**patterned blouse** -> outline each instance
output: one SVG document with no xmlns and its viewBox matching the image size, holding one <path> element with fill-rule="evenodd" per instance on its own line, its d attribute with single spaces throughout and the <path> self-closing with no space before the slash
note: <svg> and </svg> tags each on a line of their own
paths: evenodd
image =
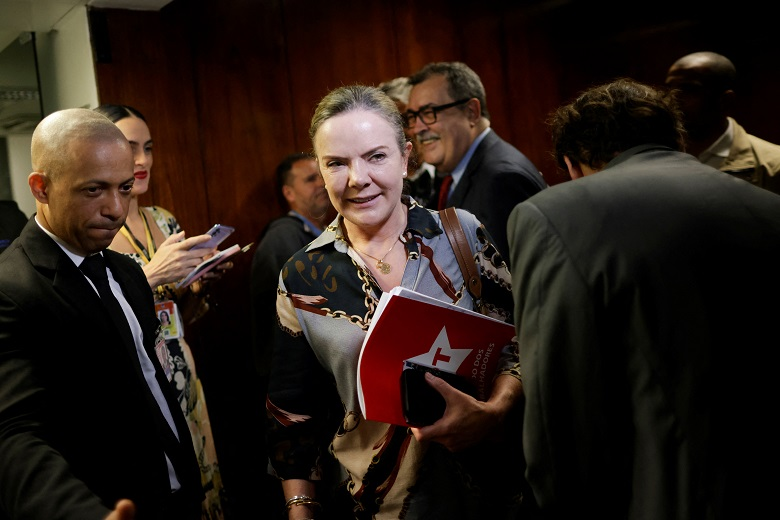
<svg viewBox="0 0 780 520">
<path fill-rule="evenodd" d="M 357 519 L 386 518 L 427 519 L 494 518 L 485 507 L 492 507 L 504 514 L 519 497 L 497 497 L 494 483 L 503 474 L 522 471 L 503 450 L 481 449 L 453 454 L 437 443 L 418 443 L 408 428 L 365 420 L 360 413 L 356 387 L 358 355 L 382 290 L 359 255 L 347 244 L 342 231 L 342 216 L 338 216 L 323 234 L 288 260 L 281 272 L 277 300 L 278 330 L 274 331 L 274 359 L 267 401 L 270 423 L 268 437 L 270 462 L 278 478 L 319 480 L 322 474 L 320 446 L 326 446 L 340 464 L 344 481 L 341 489 L 350 492 L 349 508 Z M 412 199 L 408 199 L 408 222 L 402 238 L 408 257 L 400 286 L 473 310 L 474 306 L 452 249 L 441 227 L 438 212 L 422 208 Z M 470 212 L 456 210 L 482 275 L 482 313 L 509 323 L 512 318 L 512 297 L 509 271 L 480 222 Z M 503 347 L 499 373 L 521 378 L 516 342 Z M 328 411 L 336 390 L 343 408 L 334 422 Z M 403 341 L 404 331 L 398 330 L 398 341 Z M 512 441 L 520 446 L 520 437 Z"/>
</svg>

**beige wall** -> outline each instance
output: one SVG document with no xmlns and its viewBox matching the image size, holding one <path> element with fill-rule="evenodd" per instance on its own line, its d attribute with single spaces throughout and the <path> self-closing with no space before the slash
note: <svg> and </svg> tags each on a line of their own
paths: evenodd
<svg viewBox="0 0 780 520">
<path fill-rule="evenodd" d="M 47 115 L 57 110 L 76 107 L 93 108 L 97 106 L 98 99 L 86 7 L 78 6 L 70 11 L 49 33 L 37 34 L 40 84 L 44 115 Z"/>
<path fill-rule="evenodd" d="M 76 107 L 93 108 L 98 104 L 97 88 L 90 39 L 86 6 L 78 6 L 73 9 L 48 33 L 36 33 L 36 40 L 40 80 L 40 90 L 44 114 L 47 115 L 57 110 Z M 35 212 L 35 204 L 27 184 L 27 178 L 32 169 L 30 158 L 30 146 L 32 134 L 7 135 L 9 173 L 13 197 L 25 214 L 30 215 Z"/>
<path fill-rule="evenodd" d="M 30 192 L 27 182 L 27 178 L 32 169 L 30 155 L 30 147 L 32 134 L 16 134 L 6 136 L 8 152 L 8 161 L 10 174 L 12 198 L 16 201 L 19 207 L 27 216 L 31 216 L 35 211 L 35 200 Z"/>
</svg>

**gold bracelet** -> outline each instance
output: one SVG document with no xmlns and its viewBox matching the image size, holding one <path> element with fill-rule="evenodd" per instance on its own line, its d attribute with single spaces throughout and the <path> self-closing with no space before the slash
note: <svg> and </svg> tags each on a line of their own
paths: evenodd
<svg viewBox="0 0 780 520">
<path fill-rule="evenodd" d="M 320 503 L 316 501 L 310 497 L 305 495 L 298 495 L 292 497 L 286 502 L 285 507 L 288 512 L 293 506 L 304 505 L 313 506 L 319 508 L 321 507 Z"/>
</svg>

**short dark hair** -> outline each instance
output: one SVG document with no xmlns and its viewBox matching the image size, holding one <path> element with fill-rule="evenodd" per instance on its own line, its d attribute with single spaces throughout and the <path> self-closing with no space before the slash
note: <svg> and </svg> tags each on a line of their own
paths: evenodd
<svg viewBox="0 0 780 520">
<path fill-rule="evenodd" d="M 670 90 L 651 87 L 629 78 L 620 78 L 615 81 L 587 89 L 573 102 L 557 109 L 549 116 L 547 123 L 551 130 L 554 157 L 561 168 L 566 169 L 564 155 L 574 163 L 582 163 L 599 170 L 619 153 L 641 144 L 655 144 L 667 146 L 676 150 L 684 150 L 685 134 L 681 113 Z"/>
<path fill-rule="evenodd" d="M 436 75 L 442 75 L 447 79 L 448 93 L 453 100 L 476 98 L 480 103 L 482 117 L 490 120 L 490 115 L 487 107 L 486 92 L 480 78 L 475 71 L 462 62 L 432 62 L 427 64 L 420 70 L 409 76 L 408 81 L 410 85 L 414 86 Z"/>
<path fill-rule="evenodd" d="M 281 193 L 283 186 L 290 184 L 291 178 L 291 171 L 294 164 L 301 160 L 315 160 L 314 156 L 310 153 L 306 152 L 294 152 L 283 158 L 276 168 L 276 180 L 278 192 Z"/>
<path fill-rule="evenodd" d="M 140 111 L 128 105 L 114 104 L 102 104 L 93 110 L 105 116 L 113 122 L 115 123 L 128 117 L 136 117 L 146 122 L 146 119 Z"/>
</svg>

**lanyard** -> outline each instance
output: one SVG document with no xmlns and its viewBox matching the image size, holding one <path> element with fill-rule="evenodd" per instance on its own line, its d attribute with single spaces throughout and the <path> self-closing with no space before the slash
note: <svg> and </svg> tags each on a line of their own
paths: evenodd
<svg viewBox="0 0 780 520">
<path fill-rule="evenodd" d="M 139 211 L 144 227 L 147 244 L 146 248 L 144 248 L 142 243 L 133 235 L 126 223 L 123 226 L 120 230 L 143 260 L 145 264 L 149 262 L 155 251 L 154 243 L 152 238 L 151 233 L 146 217 L 140 207 L 138 211 Z"/>
</svg>

